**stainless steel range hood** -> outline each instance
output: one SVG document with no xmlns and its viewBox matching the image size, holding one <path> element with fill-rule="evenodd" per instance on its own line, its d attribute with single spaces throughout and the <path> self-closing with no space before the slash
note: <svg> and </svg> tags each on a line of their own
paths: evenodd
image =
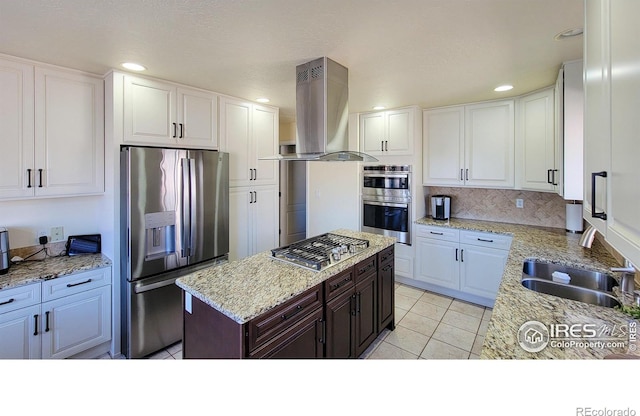
<svg viewBox="0 0 640 416">
<path fill-rule="evenodd" d="M 266 159 L 323 161 L 353 161 L 374 162 L 378 160 L 368 154 L 348 150 L 348 69 L 327 57 L 324 57 L 296 66 L 296 154 L 282 155 Z"/>
</svg>

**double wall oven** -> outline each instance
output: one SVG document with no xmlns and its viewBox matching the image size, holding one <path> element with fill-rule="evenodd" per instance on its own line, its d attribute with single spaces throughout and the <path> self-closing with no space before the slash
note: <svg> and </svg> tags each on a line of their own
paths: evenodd
<svg viewBox="0 0 640 416">
<path fill-rule="evenodd" d="M 396 238 L 397 242 L 410 245 L 411 241 L 411 165 L 376 165 L 376 166 L 363 166 L 362 185 L 362 231 L 385 235 Z"/>
</svg>

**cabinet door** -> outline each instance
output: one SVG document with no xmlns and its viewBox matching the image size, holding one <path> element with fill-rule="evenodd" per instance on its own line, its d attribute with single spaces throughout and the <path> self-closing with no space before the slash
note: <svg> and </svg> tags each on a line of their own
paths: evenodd
<svg viewBox="0 0 640 416">
<path fill-rule="evenodd" d="M 51 196 L 104 193 L 104 83 L 101 78 L 80 74 L 36 67 L 35 74 L 35 144 L 36 196 Z"/>
<path fill-rule="evenodd" d="M 553 89 L 548 89 L 543 91 L 528 95 L 519 99 L 517 103 L 517 117 L 518 121 L 517 136 L 517 151 L 520 161 L 517 165 L 519 184 L 522 189 L 542 191 L 554 191 L 555 186 L 558 175 L 555 165 L 554 105 Z"/>
<path fill-rule="evenodd" d="M 179 132 L 176 120 L 176 89 L 173 85 L 151 80 L 129 76 L 124 76 L 124 134 L 123 139 L 125 143 L 159 144 L 174 145 Z"/>
<path fill-rule="evenodd" d="M 232 261 L 244 258 L 252 254 L 253 248 L 252 239 L 253 235 L 252 231 L 253 221 L 250 216 L 253 206 L 252 202 L 253 198 L 252 189 L 245 187 L 238 188 L 230 188 L 229 193 L 229 260 Z M 271 248 L 277 247 L 275 245 Z"/>
<path fill-rule="evenodd" d="M 260 158 L 271 156 L 278 154 L 279 126 L 279 111 L 277 108 L 253 105 L 252 114 L 252 126 L 253 158 L 252 162 L 255 169 L 253 185 L 258 185 L 266 184 L 277 185 L 279 162 L 272 160 L 260 160 Z"/>
<path fill-rule="evenodd" d="M 192 146 L 197 148 L 218 149 L 218 138 L 217 134 L 218 126 L 217 118 L 218 108 L 218 101 L 217 95 L 203 91 L 184 88 L 177 88 L 177 99 L 178 105 L 177 109 L 178 129 L 178 143 L 187 146 Z"/>
<path fill-rule="evenodd" d="M 322 328 L 324 324 L 322 317 L 322 308 L 319 308 L 313 313 L 272 341 L 266 345 L 250 355 L 250 358 L 292 359 L 305 359 L 322 358 L 324 354 Z"/>
<path fill-rule="evenodd" d="M 459 290 L 459 268 L 458 264 L 459 252 L 458 242 L 452 242 L 423 238 L 417 238 L 417 250 L 416 254 L 417 264 L 416 279 L 444 287 Z"/>
<path fill-rule="evenodd" d="M 463 171 L 464 167 L 464 106 L 423 111 L 423 185 L 462 185 L 464 181 Z"/>
<path fill-rule="evenodd" d="M 77 294 L 46 302 L 42 304 L 42 358 L 65 358 L 108 341 L 111 339 L 111 286 L 107 285 Z"/>
<path fill-rule="evenodd" d="M 609 1 L 593 0 L 585 3 L 584 92 L 585 105 L 584 128 L 584 198 L 583 202 L 584 218 L 602 234 L 606 235 L 606 221 L 601 219 L 592 217 L 592 212 L 602 212 L 606 211 L 607 180 L 597 176 L 595 199 L 596 206 L 592 208 L 592 172 L 609 171 L 610 163 L 611 122 L 610 117 L 610 77 L 609 62 L 605 59 L 609 53 L 609 23 Z"/>
<path fill-rule="evenodd" d="M 640 153 L 640 118 L 637 111 L 640 106 L 640 73 L 638 69 L 640 62 L 638 52 L 640 45 L 640 31 L 636 18 L 640 12 L 640 3 L 628 0 L 618 1 L 610 1 L 611 21 L 611 161 L 609 183 L 610 196 L 606 238 L 618 251 L 637 266 L 640 265 L 640 221 L 638 221 L 638 205 L 640 201 L 640 188 L 638 184 L 639 175 L 637 166 L 637 157 Z"/>
<path fill-rule="evenodd" d="M 360 115 L 360 146 L 363 152 L 373 155 L 380 155 L 384 154 L 385 126 L 385 112 L 380 112 L 378 113 L 370 113 Z"/>
<path fill-rule="evenodd" d="M 495 300 L 499 286 L 503 276 L 505 266 L 508 255 L 508 251 L 470 245 L 460 244 L 460 290 L 464 292 L 473 294 L 490 299 Z"/>
<path fill-rule="evenodd" d="M 326 358 L 350 358 L 354 356 L 355 352 L 355 322 L 354 318 L 355 314 L 355 297 L 353 291 L 349 291 L 326 303 L 325 309 L 326 317 Z"/>
<path fill-rule="evenodd" d="M 0 90 L 2 94 L 0 98 L 0 125 L 3 131 L 0 137 L 0 198 L 15 198 L 32 196 L 34 192 L 33 182 L 34 144 L 34 71 L 33 66 L 6 60 L 0 60 Z"/>
<path fill-rule="evenodd" d="M 360 356 L 377 336 L 377 311 L 376 307 L 377 303 L 377 273 L 371 273 L 370 276 L 361 281 L 356 285 L 355 294 L 355 357 Z"/>
<path fill-rule="evenodd" d="M 513 100 L 501 101 L 465 106 L 465 181 L 467 185 L 492 187 L 509 188 L 514 186 L 514 145 L 515 141 L 514 132 L 514 104 Z"/>
<path fill-rule="evenodd" d="M 385 141 L 389 141 L 385 145 L 385 154 L 394 155 L 412 155 L 413 150 L 413 146 L 415 119 L 415 114 L 414 109 L 400 109 L 386 112 L 386 136 Z"/>
<path fill-rule="evenodd" d="M 27 359 L 40 358 L 41 354 L 41 338 L 38 332 L 42 330 L 40 326 L 40 304 L 1 314 L 0 315 L 0 359 Z"/>
<path fill-rule="evenodd" d="M 279 243 L 279 210 L 278 189 L 274 186 L 267 186 L 269 187 L 254 188 L 254 202 L 251 207 L 253 217 L 254 243 L 253 250 L 251 254 L 253 254 L 278 247 Z"/>
<path fill-rule="evenodd" d="M 224 97 L 220 98 L 220 150 L 229 153 L 229 171 L 230 187 L 252 184 L 254 166 L 249 161 L 255 156 L 251 144 L 251 107 L 251 103 L 245 102 Z"/>
<path fill-rule="evenodd" d="M 378 273 L 378 327 L 377 331 L 380 332 L 386 327 L 393 329 L 395 325 L 394 320 L 394 289 L 395 285 L 394 266 L 393 260 L 384 263 L 380 260 L 380 269 Z"/>
</svg>

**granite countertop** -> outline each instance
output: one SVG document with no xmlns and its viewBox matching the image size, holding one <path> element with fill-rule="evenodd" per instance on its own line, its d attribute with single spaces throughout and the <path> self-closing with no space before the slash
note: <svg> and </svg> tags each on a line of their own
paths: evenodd
<svg viewBox="0 0 640 416">
<path fill-rule="evenodd" d="M 52 279 L 77 272 L 109 266 L 112 264 L 111 259 L 100 253 L 98 254 L 87 254 L 72 256 L 64 256 L 48 257 L 42 260 L 28 260 L 17 264 L 11 265 L 7 274 L 0 276 L 0 290 L 8 289 L 27 284 Z"/>
<path fill-rule="evenodd" d="M 393 245 L 397 239 L 374 234 L 340 229 L 330 233 L 369 240 L 369 247 L 356 255 L 322 271 L 316 272 L 275 259 L 271 256 L 271 252 L 267 251 L 236 261 L 210 267 L 179 278 L 175 283 L 180 287 L 200 300 L 241 324 L 245 323 L 293 297 L 386 248 Z"/>
<path fill-rule="evenodd" d="M 628 330 L 630 322 L 638 322 L 614 308 L 601 307 L 535 292 L 521 286 L 523 262 L 528 259 L 537 259 L 582 268 L 589 268 L 608 273 L 610 267 L 619 267 L 618 263 L 602 244 L 596 238 L 590 250 L 579 245 L 580 235 L 568 233 L 560 229 L 453 218 L 448 221 L 438 221 L 426 217 L 415 222 L 419 224 L 512 235 L 513 239 L 501 284 L 497 296 L 480 356 L 485 359 L 566 359 L 603 358 L 611 354 L 637 354 L 635 342 L 629 343 Z M 588 335 L 578 338 L 551 337 L 548 344 L 540 352 L 528 352 L 520 346 L 518 335 L 521 326 L 530 321 L 538 321 L 548 328 L 552 325 L 574 325 L 581 330 L 583 324 L 590 324 L 589 330 L 596 330 L 597 336 L 591 337 L 588 330 L 582 333 Z M 629 303 L 629 298 L 622 298 L 616 287 L 614 293 L 625 303 Z M 609 345 L 604 345 L 610 341 L 614 342 Z M 595 344 L 599 340 L 603 344 Z"/>
</svg>

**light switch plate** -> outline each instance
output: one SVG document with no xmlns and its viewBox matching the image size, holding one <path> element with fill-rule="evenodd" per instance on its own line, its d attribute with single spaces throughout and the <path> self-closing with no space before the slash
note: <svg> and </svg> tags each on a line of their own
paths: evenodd
<svg viewBox="0 0 640 416">
<path fill-rule="evenodd" d="M 519 208 L 523 208 L 523 199 L 516 199 L 516 207 Z"/>
<path fill-rule="evenodd" d="M 63 241 L 64 239 L 63 226 L 58 226 L 60 227 L 53 227 L 51 230 L 51 240 L 52 242 L 59 241 Z"/>
</svg>

